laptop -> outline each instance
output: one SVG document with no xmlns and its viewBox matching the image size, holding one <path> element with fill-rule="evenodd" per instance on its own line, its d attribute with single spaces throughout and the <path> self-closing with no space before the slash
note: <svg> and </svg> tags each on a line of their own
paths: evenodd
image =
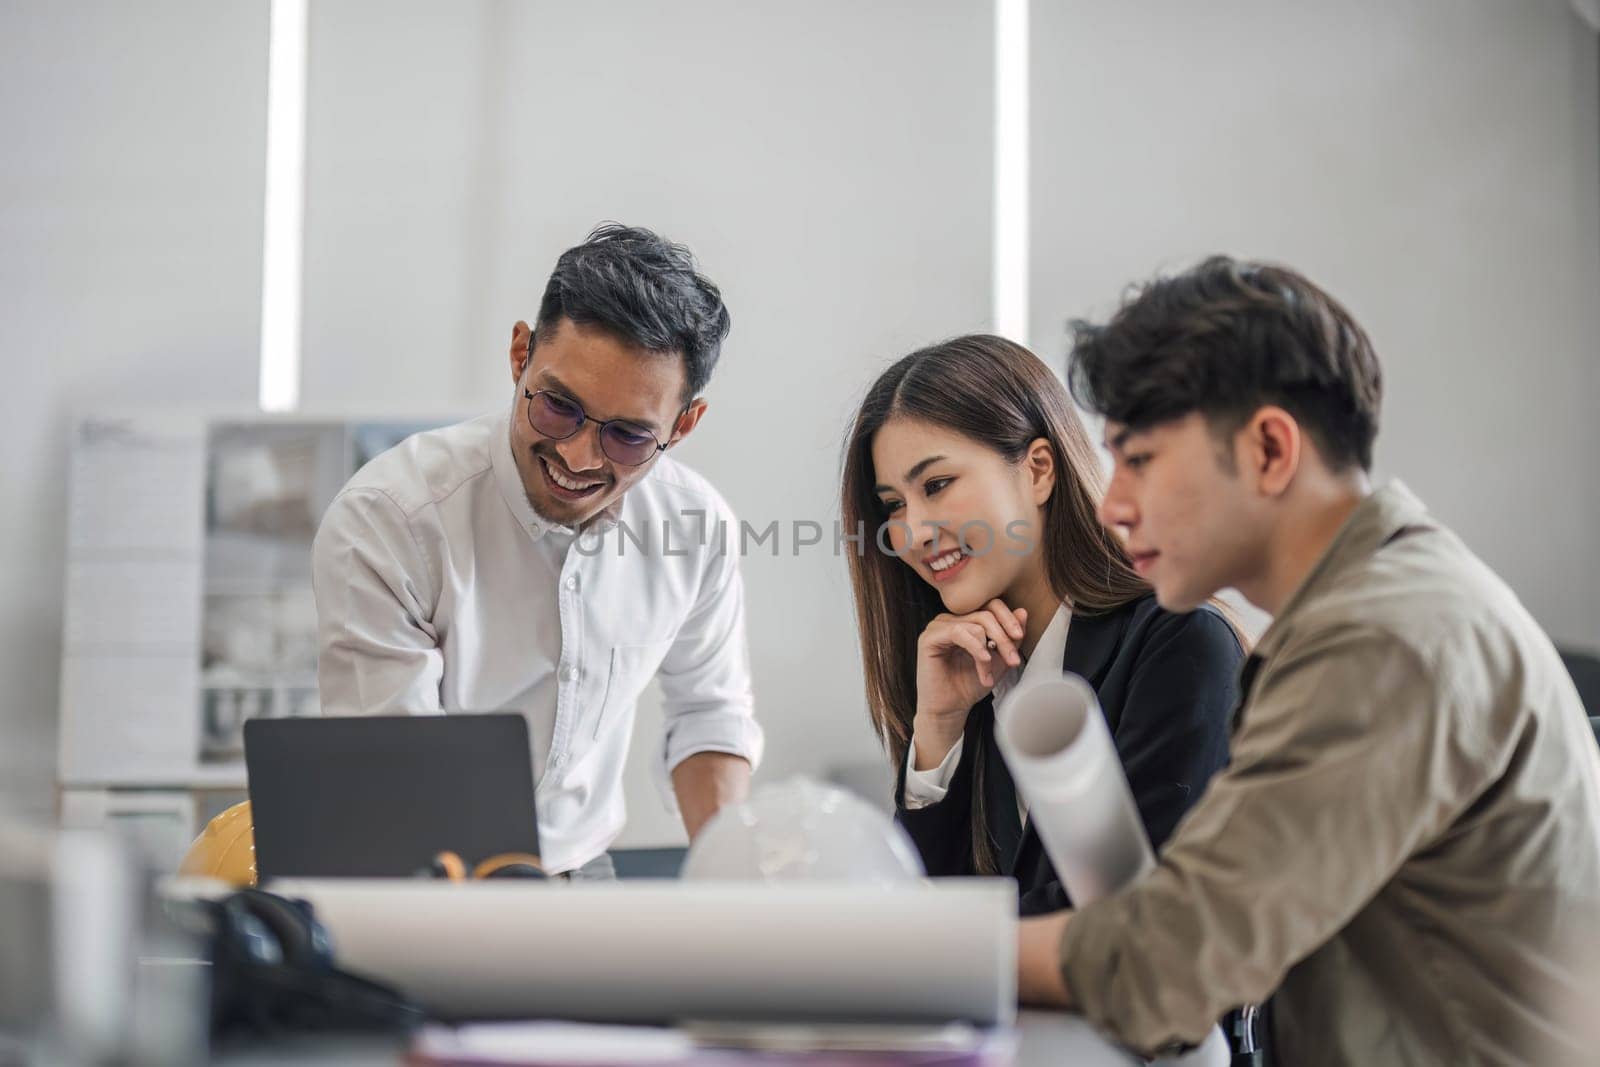
<svg viewBox="0 0 1600 1067">
<path fill-rule="evenodd" d="M 470 869 L 483 859 L 506 852 L 540 854 L 527 723 L 519 713 L 377 717 L 254 719 L 244 725 L 244 744 L 258 873 L 261 879 L 291 877 L 407 877 L 427 868 L 439 851 L 454 851 Z"/>
</svg>

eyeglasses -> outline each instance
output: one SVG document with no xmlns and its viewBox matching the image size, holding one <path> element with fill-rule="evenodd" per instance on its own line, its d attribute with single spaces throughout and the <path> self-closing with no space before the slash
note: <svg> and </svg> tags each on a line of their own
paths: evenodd
<svg viewBox="0 0 1600 1067">
<path fill-rule="evenodd" d="M 572 437 L 589 421 L 598 427 L 601 450 L 612 461 L 625 466 L 641 465 L 666 448 L 647 427 L 626 420 L 596 420 L 589 417 L 577 402 L 545 390 L 533 391 L 524 388 L 523 395 L 528 402 L 527 413 L 529 423 L 536 432 L 551 439 L 564 440 Z"/>
</svg>

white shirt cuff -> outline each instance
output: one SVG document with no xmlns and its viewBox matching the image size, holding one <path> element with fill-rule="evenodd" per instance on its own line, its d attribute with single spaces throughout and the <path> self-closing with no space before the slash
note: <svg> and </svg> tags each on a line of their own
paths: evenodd
<svg viewBox="0 0 1600 1067">
<path fill-rule="evenodd" d="M 908 751 L 904 800 L 906 810 L 918 810 L 942 801 L 945 797 L 956 768 L 959 763 L 964 744 L 964 738 L 959 738 L 938 766 L 922 772 L 913 768 L 916 740 L 914 734 Z"/>
</svg>

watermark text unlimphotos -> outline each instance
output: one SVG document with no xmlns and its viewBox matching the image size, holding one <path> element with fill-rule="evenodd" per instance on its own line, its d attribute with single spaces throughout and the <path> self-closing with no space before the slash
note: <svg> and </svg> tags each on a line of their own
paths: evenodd
<svg viewBox="0 0 1600 1067">
<path fill-rule="evenodd" d="M 887 520 L 870 532 L 864 519 L 848 530 L 840 520 L 825 523 L 810 519 L 772 520 L 763 525 L 712 517 L 705 509 L 684 509 L 676 522 L 671 518 L 657 518 L 631 523 L 624 519 L 602 529 L 590 528 L 579 534 L 574 546 L 582 556 L 593 557 L 609 553 L 620 557 L 635 553 L 647 556 L 684 557 L 709 547 L 714 555 L 744 558 L 758 555 L 798 557 L 807 552 L 828 551 L 837 558 L 850 550 L 863 557 L 870 548 L 900 558 L 923 556 L 935 546 L 950 543 L 942 535 L 949 530 L 963 553 L 979 559 L 996 551 L 1019 558 L 1033 553 L 1035 545 L 1030 522 L 1014 519 L 999 533 L 985 520 L 972 520 L 959 525 L 937 520 L 925 520 L 916 526 L 900 520 Z"/>
</svg>

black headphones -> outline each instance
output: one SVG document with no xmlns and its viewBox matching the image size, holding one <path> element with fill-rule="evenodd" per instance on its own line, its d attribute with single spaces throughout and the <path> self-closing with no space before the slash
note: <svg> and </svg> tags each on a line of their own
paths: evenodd
<svg viewBox="0 0 1600 1067">
<path fill-rule="evenodd" d="M 425 1014 L 396 991 L 335 967 L 332 940 L 306 901 L 285 898 L 257 889 L 244 889 L 209 905 L 213 922 L 211 1022 L 213 1035 L 349 1030 L 406 1032 L 423 1023 Z"/>
</svg>

